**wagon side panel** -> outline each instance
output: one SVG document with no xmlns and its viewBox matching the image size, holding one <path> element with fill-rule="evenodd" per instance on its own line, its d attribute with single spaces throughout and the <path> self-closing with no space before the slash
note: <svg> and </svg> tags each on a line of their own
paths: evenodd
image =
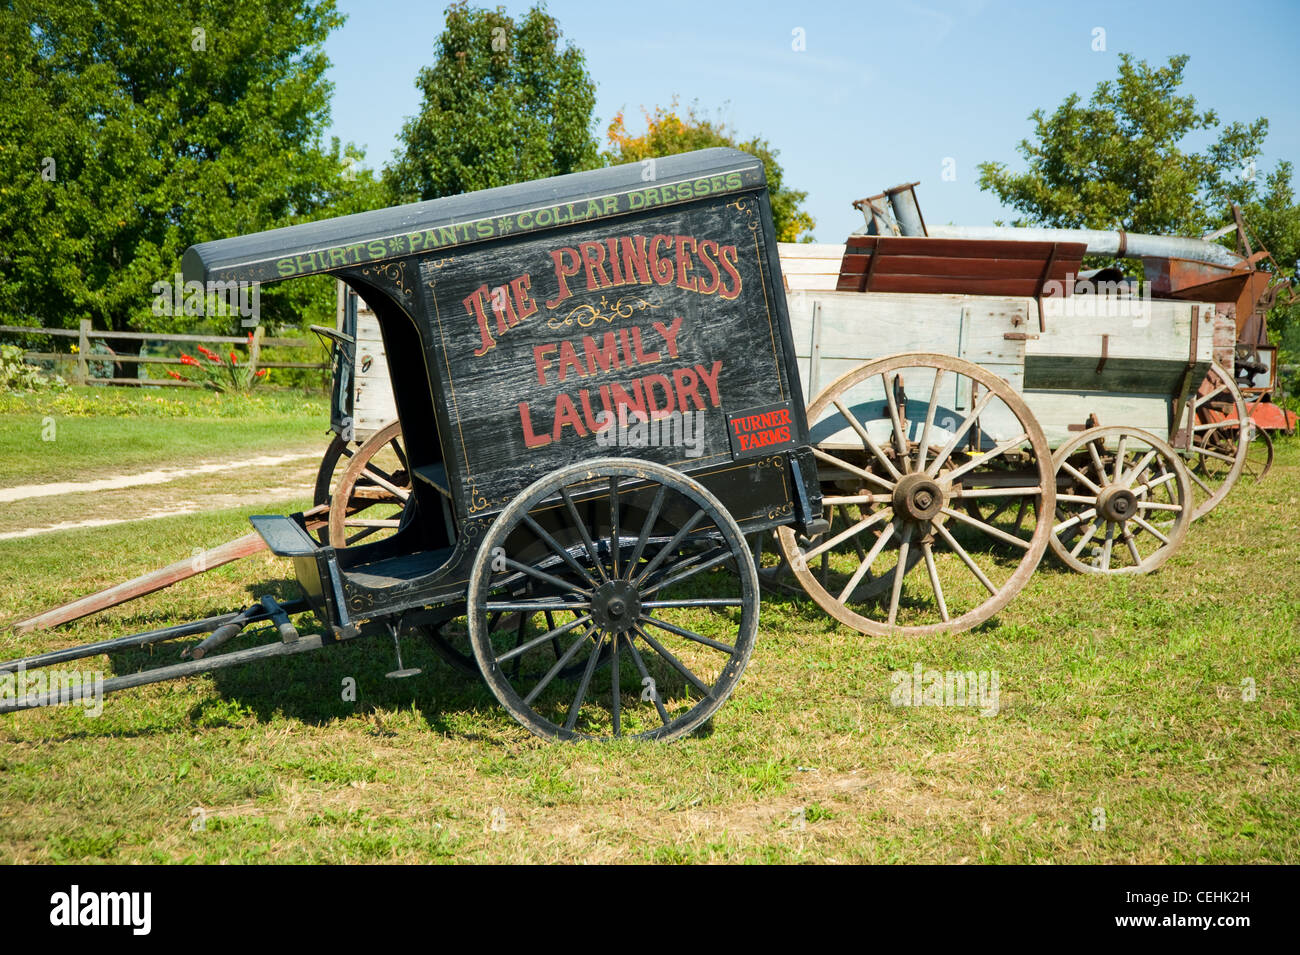
<svg viewBox="0 0 1300 955">
<path fill-rule="evenodd" d="M 939 353 L 964 358 L 991 370 L 1018 391 L 1022 388 L 1025 340 L 1030 304 L 1027 299 L 924 294 L 831 292 L 820 290 L 794 290 L 787 292 L 797 359 L 806 397 L 809 401 L 834 381 L 869 360 L 906 352 Z M 884 382 L 871 378 L 847 393 L 847 402 L 883 441 L 887 420 Z M 860 443 L 833 409 L 809 424 L 813 442 L 824 447 L 857 447 Z M 959 421 L 972 405 L 969 388 L 958 388 L 954 381 L 951 393 L 941 394 L 937 422 Z M 928 401 L 929 374 L 918 370 L 902 375 L 903 393 Z M 981 423 L 989 437 L 1009 436 L 1015 423 L 988 415 Z"/>
<path fill-rule="evenodd" d="M 497 511 L 538 476 L 568 464 L 596 457 L 637 457 L 690 472 L 712 487 L 741 524 L 796 497 L 784 469 L 750 467 L 744 459 L 776 456 L 800 444 L 803 406 L 789 352 L 768 241 L 762 229 L 764 193 L 753 191 L 571 228 L 421 264 L 420 280 L 428 295 L 432 333 L 429 362 L 438 369 L 451 424 L 448 445 L 468 516 Z"/>
<path fill-rule="evenodd" d="M 1206 305 L 1162 300 L 1094 300 L 1088 295 L 1073 299 L 1045 300 L 1046 328 L 1026 345 L 1025 393 L 1053 447 L 1064 443 L 1094 415 L 1100 425 L 1123 424 L 1161 434 L 1169 433 L 1171 414 L 1179 396 L 1201 384 L 1213 355 L 1213 307 Z"/>
</svg>

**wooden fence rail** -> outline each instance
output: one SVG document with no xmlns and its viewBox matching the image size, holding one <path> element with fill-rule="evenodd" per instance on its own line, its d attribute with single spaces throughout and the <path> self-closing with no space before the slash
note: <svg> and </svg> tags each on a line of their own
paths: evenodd
<svg viewBox="0 0 1300 955">
<path fill-rule="evenodd" d="M 123 364 L 186 364 L 180 358 L 123 354 L 102 355 L 90 351 L 93 340 L 132 340 L 158 342 L 198 343 L 246 345 L 249 349 L 248 366 L 254 369 L 271 368 L 327 370 L 329 362 L 261 361 L 260 352 L 263 347 L 294 348 L 317 348 L 317 343 L 308 339 L 266 338 L 260 325 L 254 330 L 251 340 L 247 337 L 117 331 L 92 329 L 90 320 L 82 319 L 78 329 L 0 325 L 0 335 L 35 335 L 74 338 L 78 340 L 76 353 L 29 351 L 24 353 L 24 360 L 41 361 L 76 361 L 76 379 L 83 383 L 90 380 L 88 364 L 92 361 L 110 361 Z M 139 378 L 96 378 L 98 382 L 110 384 L 151 385 L 173 387 L 203 387 L 201 382 Z"/>
</svg>

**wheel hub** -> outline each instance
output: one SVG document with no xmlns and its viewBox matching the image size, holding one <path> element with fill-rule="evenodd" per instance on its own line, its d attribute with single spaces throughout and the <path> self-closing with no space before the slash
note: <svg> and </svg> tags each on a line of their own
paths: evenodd
<svg viewBox="0 0 1300 955">
<path fill-rule="evenodd" d="M 1123 523 L 1137 516 L 1139 510 L 1137 497 L 1132 491 L 1125 487 L 1111 485 L 1105 488 L 1098 497 L 1098 510 L 1106 520 L 1114 522 Z"/>
<path fill-rule="evenodd" d="M 602 630 L 612 633 L 622 633 L 630 630 L 640 614 L 641 605 L 638 590 L 629 580 L 611 580 L 596 589 L 592 598 L 592 619 Z"/>
<path fill-rule="evenodd" d="M 923 473 L 907 474 L 896 484 L 893 493 L 893 505 L 896 513 L 915 521 L 928 521 L 937 516 L 946 504 L 945 494 L 938 483 Z"/>
</svg>

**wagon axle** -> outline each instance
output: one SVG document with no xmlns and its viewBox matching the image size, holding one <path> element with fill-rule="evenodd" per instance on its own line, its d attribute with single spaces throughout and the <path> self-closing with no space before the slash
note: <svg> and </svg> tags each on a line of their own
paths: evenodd
<svg viewBox="0 0 1300 955">
<path fill-rule="evenodd" d="M 641 600 L 637 587 L 629 580 L 611 580 L 596 589 L 592 597 L 592 618 L 604 630 L 609 633 L 625 633 L 633 628 L 641 612 Z"/>
<path fill-rule="evenodd" d="M 916 522 L 927 522 L 938 516 L 947 503 L 947 495 L 939 484 L 924 473 L 905 474 L 896 484 L 892 493 L 892 500 L 896 512 Z"/>
<path fill-rule="evenodd" d="M 1097 509 L 1108 521 L 1122 523 L 1127 521 L 1138 513 L 1138 500 L 1136 494 L 1127 487 L 1112 484 L 1103 488 L 1097 499 Z"/>
</svg>

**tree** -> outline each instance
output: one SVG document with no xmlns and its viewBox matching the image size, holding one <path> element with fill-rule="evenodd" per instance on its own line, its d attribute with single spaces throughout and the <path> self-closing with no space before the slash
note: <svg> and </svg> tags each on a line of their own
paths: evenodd
<svg viewBox="0 0 1300 955">
<path fill-rule="evenodd" d="M 616 163 L 638 162 L 643 159 L 720 146 L 735 147 L 761 159 L 764 164 L 775 229 L 779 242 L 813 241 L 814 220 L 802 207 L 808 192 L 790 189 L 784 185 L 783 171 L 777 160 L 778 151 L 771 148 L 767 141 L 757 137 L 742 142 L 730 125 L 699 116 L 695 105 L 689 106 L 684 117 L 678 113 L 678 103 L 675 98 L 670 108 L 656 107 L 653 114 L 643 111 L 647 127 L 645 134 L 633 136 L 627 130 L 623 111 L 618 113 L 608 127 L 609 159 Z"/>
<path fill-rule="evenodd" d="M 1015 173 L 998 161 L 980 164 L 980 186 L 1026 216 L 1016 223 L 1069 228 L 1116 229 L 1140 233 L 1197 236 L 1233 222 L 1231 203 L 1239 203 L 1249 230 L 1273 254 L 1280 272 L 1293 279 L 1300 252 L 1300 208 L 1291 187 L 1292 164 L 1283 160 L 1268 175 L 1257 169 L 1269 123 L 1264 118 L 1222 126 L 1214 110 L 1198 111 L 1195 97 L 1179 93 L 1188 56 L 1173 56 L 1165 67 L 1155 68 L 1121 53 L 1118 79 L 1099 83 L 1086 107 L 1073 93 L 1049 116 L 1042 110 L 1033 111 L 1034 140 L 1023 140 L 1018 147 L 1029 168 Z M 1181 144 L 1189 134 L 1219 129 L 1218 138 L 1201 152 L 1186 151 Z M 1269 320 L 1280 331 L 1290 320 L 1295 307 L 1279 306 Z"/>
<path fill-rule="evenodd" d="M 171 281 L 186 247 L 196 242 L 267 229 L 379 201 L 368 174 L 349 172 L 359 152 L 321 144 L 330 93 L 322 44 L 329 31 L 342 22 L 330 0 L 204 0 L 180 17 L 170 0 L 135 0 L 128 4 L 90 0 L 15 0 L 0 7 L 0 159 L 0 313 L 26 324 L 73 325 L 84 316 L 100 328 L 157 330 L 196 320 L 154 316 L 152 284 Z M 275 296 L 263 296 L 263 313 L 274 312 Z"/>
<path fill-rule="evenodd" d="M 596 87 L 587 73 L 585 57 L 574 45 L 562 45 L 559 25 L 541 6 L 529 10 L 517 23 L 503 9 L 486 10 L 455 3 L 447 9 L 444 30 L 435 43 L 433 64 L 420 70 L 416 83 L 423 96 L 421 111 L 404 124 L 401 134 L 403 146 L 384 176 L 394 202 L 424 200 L 598 167 L 601 163 L 592 129 Z"/>
</svg>

